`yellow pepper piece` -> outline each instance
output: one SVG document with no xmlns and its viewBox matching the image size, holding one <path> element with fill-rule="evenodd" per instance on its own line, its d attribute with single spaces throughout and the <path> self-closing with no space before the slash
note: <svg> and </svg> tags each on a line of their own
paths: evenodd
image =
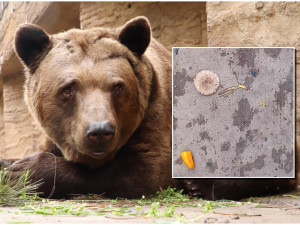
<svg viewBox="0 0 300 225">
<path fill-rule="evenodd" d="M 249 90 L 247 89 L 249 88 L 243 85 L 239 84 L 237 88 L 237 89 L 242 88 L 245 90 Z"/>
<path fill-rule="evenodd" d="M 260 104 L 264 107 L 266 107 L 266 103 L 263 101 L 261 101 Z"/>
<path fill-rule="evenodd" d="M 192 153 L 189 151 L 184 151 L 183 153 L 182 151 L 180 155 L 184 163 L 187 165 L 189 169 L 194 169 L 194 163 Z"/>
</svg>

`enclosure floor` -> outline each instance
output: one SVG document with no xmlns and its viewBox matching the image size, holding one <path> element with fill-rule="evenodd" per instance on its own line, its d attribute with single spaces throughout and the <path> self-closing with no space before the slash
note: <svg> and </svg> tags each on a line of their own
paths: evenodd
<svg viewBox="0 0 300 225">
<path fill-rule="evenodd" d="M 191 223 L 280 223 L 284 224 L 291 223 L 299 223 L 300 219 L 300 185 L 297 191 L 287 194 L 274 196 L 270 196 L 262 198 L 255 198 L 252 203 L 247 203 L 248 200 L 243 200 L 243 205 L 216 208 L 207 213 L 201 213 L 201 209 L 198 207 L 188 207 L 184 208 L 178 207 L 175 208 L 175 214 L 181 213 L 188 220 L 195 220 Z M 165 217 L 161 218 L 149 217 L 151 218 L 139 217 L 129 218 L 115 215 L 97 216 L 74 216 L 48 215 L 16 214 L 12 213 L 21 211 L 16 207 L 0 207 L 0 223 L 51 223 L 68 223 L 73 224 L 100 223 L 104 224 L 111 223 L 130 223 L 172 223 L 176 222 L 175 216 L 172 218 Z M 143 210 L 150 210 L 151 206 L 143 206 Z M 8 210 L 10 213 L 6 213 Z"/>
</svg>

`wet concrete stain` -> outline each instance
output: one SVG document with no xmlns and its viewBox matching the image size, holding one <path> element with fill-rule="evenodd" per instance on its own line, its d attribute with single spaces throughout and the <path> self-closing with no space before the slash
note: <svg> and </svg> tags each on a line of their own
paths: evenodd
<svg viewBox="0 0 300 225">
<path fill-rule="evenodd" d="M 206 167 L 208 167 L 210 173 L 214 174 L 215 170 L 219 168 L 218 167 L 217 162 L 213 162 L 211 158 L 209 159 L 208 160 L 206 164 Z"/>
<path fill-rule="evenodd" d="M 279 164 L 278 167 L 279 169 L 283 170 L 287 173 L 290 173 L 293 169 L 293 153 L 287 152 L 287 147 L 285 146 L 283 146 L 283 149 L 281 149 L 277 150 L 273 148 L 272 151 L 272 158 L 275 163 Z M 287 158 L 284 161 L 283 158 Z M 285 154 L 285 157 L 284 156 Z"/>
<path fill-rule="evenodd" d="M 236 110 L 235 111 L 232 118 L 233 118 L 233 125 L 239 128 L 240 131 L 242 131 L 250 126 L 252 119 L 253 121 L 253 116 L 258 113 L 258 111 L 257 109 L 253 110 L 249 103 L 248 99 L 243 98 L 239 100 L 238 105 L 238 109 Z"/>
<path fill-rule="evenodd" d="M 264 51 L 265 53 L 273 58 L 277 58 L 279 55 L 281 51 L 281 49 L 279 48 L 265 48 Z"/>
<path fill-rule="evenodd" d="M 187 74 L 187 70 L 184 68 L 182 68 L 182 72 L 176 72 L 176 73 L 173 78 L 173 85 L 174 89 L 173 89 L 175 97 L 176 96 L 183 96 L 185 93 L 185 88 L 186 82 L 193 82 L 194 79 L 188 76 Z"/>
<path fill-rule="evenodd" d="M 288 73 L 286 78 L 290 80 L 293 80 L 294 78 L 294 67 L 291 67 L 289 71 L 289 73 Z"/>
<path fill-rule="evenodd" d="M 258 170 L 262 169 L 265 165 L 264 158 L 267 156 L 263 155 L 260 155 L 262 156 L 257 156 L 257 157 L 254 162 L 248 163 L 240 168 L 240 176 L 243 177 L 245 176 L 245 171 L 251 171 L 253 169 L 258 169 Z"/>
<path fill-rule="evenodd" d="M 286 155 L 287 158 L 284 165 L 284 169 L 286 173 L 290 173 L 293 169 L 293 162 L 294 160 L 293 153 L 287 152 Z"/>
<path fill-rule="evenodd" d="M 176 106 L 177 106 L 178 100 L 174 95 L 173 100 L 173 105 Z"/>
<path fill-rule="evenodd" d="M 182 165 L 183 163 L 183 161 L 181 157 L 179 157 L 179 158 L 175 160 L 175 164 Z"/>
<path fill-rule="evenodd" d="M 256 137 L 257 139 L 258 133 L 258 129 L 254 129 L 252 130 L 248 130 L 246 134 L 246 138 L 251 142 L 253 142 Z"/>
<path fill-rule="evenodd" d="M 207 123 L 207 119 L 205 119 L 205 117 L 201 114 L 200 113 L 198 118 L 192 120 L 192 125 L 194 126 L 196 124 L 201 125 L 205 125 Z"/>
<path fill-rule="evenodd" d="M 242 154 L 245 150 L 247 145 L 247 141 L 244 139 L 240 137 L 239 141 L 236 143 L 236 147 L 235 151 L 237 155 L 238 155 Z"/>
<path fill-rule="evenodd" d="M 192 119 L 192 122 L 188 122 L 190 123 L 186 124 L 186 128 L 190 128 L 196 124 L 200 125 L 204 125 L 206 124 L 208 120 L 206 119 L 205 118 L 202 114 L 199 114 L 199 117 L 195 119 Z"/>
<path fill-rule="evenodd" d="M 281 166 L 280 170 L 282 167 L 282 165 L 281 158 L 283 154 L 283 153 L 282 149 L 277 150 L 273 148 L 272 151 L 272 157 L 274 162 L 280 164 Z"/>
<path fill-rule="evenodd" d="M 230 168 L 228 167 L 223 167 L 222 166 L 221 171 L 225 172 L 229 171 Z"/>
<path fill-rule="evenodd" d="M 234 61 L 231 59 L 230 58 L 228 65 L 231 67 L 232 64 L 234 64 Z"/>
<path fill-rule="evenodd" d="M 202 146 L 200 149 L 204 151 L 205 155 L 207 155 L 207 147 L 206 146 Z"/>
<path fill-rule="evenodd" d="M 245 82 L 244 85 L 250 89 L 251 89 L 252 85 L 254 81 L 254 78 L 253 78 L 249 76 L 245 78 Z"/>
<path fill-rule="evenodd" d="M 237 54 L 239 62 L 238 65 L 242 66 L 246 66 L 245 65 L 250 68 L 253 68 L 257 50 L 255 49 L 248 49 L 250 48 L 242 49 L 242 48 L 237 50 Z"/>
<path fill-rule="evenodd" d="M 174 115 L 173 117 L 173 130 L 176 130 L 178 125 L 178 120 Z"/>
<path fill-rule="evenodd" d="M 212 101 L 212 103 L 210 109 L 212 112 L 216 111 L 218 108 L 217 102 L 216 101 Z"/>
<path fill-rule="evenodd" d="M 214 139 L 210 137 L 208 132 L 206 131 L 204 131 L 199 133 L 199 137 L 201 138 L 201 141 L 206 140 L 210 141 Z"/>
<path fill-rule="evenodd" d="M 221 144 L 221 151 L 228 151 L 229 150 L 231 145 L 230 142 L 225 142 Z"/>
<path fill-rule="evenodd" d="M 192 127 L 192 123 L 190 121 L 187 125 L 186 123 L 186 128 L 188 128 Z"/>
<path fill-rule="evenodd" d="M 281 109 L 285 106 L 287 99 L 287 95 L 293 91 L 293 84 L 292 80 L 287 80 L 284 82 L 279 84 L 279 91 L 275 91 L 275 96 L 274 94 L 275 100 L 275 102 L 277 106 Z"/>
</svg>

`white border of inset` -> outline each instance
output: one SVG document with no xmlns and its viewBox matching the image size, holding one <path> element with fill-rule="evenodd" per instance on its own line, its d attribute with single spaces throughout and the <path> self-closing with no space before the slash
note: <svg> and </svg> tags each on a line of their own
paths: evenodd
<svg viewBox="0 0 300 225">
<path fill-rule="evenodd" d="M 249 179 L 254 179 L 258 178 L 271 179 L 277 178 L 284 179 L 291 179 L 296 178 L 296 56 L 295 51 L 296 53 L 296 48 L 294 47 L 275 47 L 269 46 L 271 47 L 172 47 L 172 178 L 189 178 L 193 179 L 193 178 L 197 179 L 208 178 L 214 179 L 223 178 L 221 179 L 233 178 L 240 179 L 238 178 Z M 174 175 L 174 162 L 173 155 L 174 157 L 173 151 L 174 147 L 173 134 L 174 123 L 173 118 L 173 105 L 174 101 L 173 96 L 174 96 L 173 91 L 173 78 L 174 74 L 173 72 L 174 54 L 174 50 L 177 49 L 181 49 L 179 48 L 190 49 L 238 49 L 242 48 L 243 49 L 259 49 L 270 48 L 277 49 L 275 48 L 282 49 L 293 49 L 293 59 L 294 57 L 293 64 L 293 84 L 294 82 L 293 89 L 293 118 L 294 122 L 293 131 L 293 160 L 293 169 L 294 173 L 292 177 L 178 177 L 180 176 L 176 177 Z"/>
</svg>

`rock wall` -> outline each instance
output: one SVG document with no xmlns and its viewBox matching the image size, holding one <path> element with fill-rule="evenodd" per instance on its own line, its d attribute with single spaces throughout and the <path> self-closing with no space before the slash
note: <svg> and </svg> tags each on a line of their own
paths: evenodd
<svg viewBox="0 0 300 225">
<path fill-rule="evenodd" d="M 45 134 L 43 132 L 36 124 L 36 123 L 31 116 L 24 101 L 23 92 L 24 77 L 22 73 L 11 76 L 4 77 L 3 82 L 3 97 L 4 103 L 2 119 L 3 123 L 3 128 L 1 137 L 4 143 L 3 144 L 2 149 L 0 149 L 0 154 L 1 158 L 8 158 L 15 159 L 23 157 L 27 155 L 35 153 L 39 151 L 39 146 L 44 143 Z"/>
<path fill-rule="evenodd" d="M 17 74 L 16 76 L 12 76 L 8 77 L 3 80 L 3 98 L 5 99 L 4 112 L 4 120 L 5 132 L 4 136 L 5 140 L 5 146 L 4 151 L 2 157 L 7 158 L 11 157 L 15 158 L 19 158 L 27 154 L 32 152 L 32 130 L 31 125 L 32 121 L 31 116 L 28 111 L 23 99 L 23 91 L 22 93 L 23 87 L 24 79 L 22 75 Z"/>
<path fill-rule="evenodd" d="M 23 23 L 33 23 L 38 25 L 45 29 L 50 34 L 54 33 L 74 27 L 79 27 L 79 3 L 74 3 L 66 2 L 62 3 L 44 2 L 10 2 L 5 4 L 6 6 L 2 12 L 2 16 L 0 19 L 0 73 L 2 77 L 12 75 L 19 72 L 23 69 L 13 51 L 13 40 L 15 32 L 18 26 Z"/>
<path fill-rule="evenodd" d="M 13 38 L 18 25 L 27 22 L 37 24 L 42 27 L 50 34 L 75 27 L 79 27 L 79 2 L 74 3 L 68 2 L 59 3 L 47 2 L 5 2 L 4 9 L 0 14 L 0 105 L 0 158 L 19 158 L 39 151 L 39 147 L 43 142 L 45 135 L 32 118 L 23 99 L 23 82 L 24 84 L 23 68 L 20 63 L 13 50 Z"/>
<path fill-rule="evenodd" d="M 4 132 L 4 125 L 3 108 L 3 89 L 2 80 L 0 80 L 0 155 L 4 150 L 5 143 Z"/>
<path fill-rule="evenodd" d="M 300 25 L 300 2 L 207 2 L 207 27 L 208 45 L 215 47 L 245 47 L 249 46 L 254 47 L 258 46 L 269 47 L 296 47 L 297 50 L 300 50 L 300 33 L 299 29 Z M 299 117 L 300 104 L 297 104 L 297 128 L 300 124 L 300 115 Z M 297 79 L 296 83 L 300 86 L 300 70 L 298 67 L 297 72 Z M 300 51 L 297 51 L 297 65 L 299 68 L 300 58 Z M 298 87 L 296 96 L 298 100 L 300 95 L 300 90 Z M 297 129 L 297 136 L 300 136 L 300 129 Z"/>
<path fill-rule="evenodd" d="M 81 2 L 80 18 L 81 28 L 102 27 L 117 27 L 122 25 L 132 18 L 142 15 L 147 17 L 151 24 L 154 38 L 158 39 L 163 44 L 171 51 L 172 46 L 207 46 L 206 21 L 205 2 L 192 3 L 156 2 L 133 2 L 129 3 L 123 2 L 89 2 L 91 3 Z"/>
</svg>

